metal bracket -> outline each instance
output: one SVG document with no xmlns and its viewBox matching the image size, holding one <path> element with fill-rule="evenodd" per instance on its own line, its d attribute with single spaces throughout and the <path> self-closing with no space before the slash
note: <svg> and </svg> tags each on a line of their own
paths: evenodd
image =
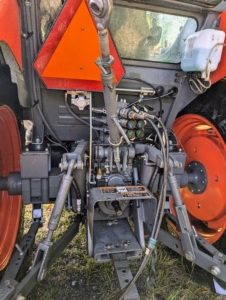
<svg viewBox="0 0 226 300">
<path fill-rule="evenodd" d="M 31 132 L 31 144 L 36 145 L 38 145 L 43 144 L 44 138 L 44 125 L 42 125 L 41 131 L 41 135 L 37 135 L 36 132 L 36 128 L 33 124 L 33 128 Z"/>
<path fill-rule="evenodd" d="M 18 299 L 18 295 L 21 295 L 21 297 L 26 297 L 32 289 L 38 283 L 37 278 L 41 265 L 41 261 L 39 261 L 34 268 L 32 268 L 20 282 L 10 279 L 6 278 L 7 282 L 2 282 L 0 286 L 0 300 L 14 300 Z M 74 222 L 71 226 L 55 244 L 54 242 L 52 249 L 52 253 L 47 265 L 48 269 L 60 255 L 67 246 L 78 232 L 79 228 L 79 225 L 81 221 L 81 216 L 77 216 L 74 221 Z"/>
<path fill-rule="evenodd" d="M 194 248 L 195 260 L 193 261 L 194 263 L 213 275 L 220 279 L 224 282 L 226 282 L 226 265 L 217 259 L 216 260 L 216 256 L 211 256 L 205 253 L 197 248 Z M 180 239 L 173 236 L 169 233 L 165 231 L 161 228 L 158 236 L 158 240 L 165 245 L 170 248 L 174 251 L 183 256 L 185 256 L 182 246 L 183 241 L 180 240 Z"/>
<path fill-rule="evenodd" d="M 9 264 L 5 273 L 2 279 L 2 282 L 4 282 L 9 278 L 18 280 L 19 275 L 21 270 L 25 266 L 26 268 L 26 259 L 31 252 L 35 239 L 36 234 L 40 225 L 40 222 L 34 222 L 36 223 L 32 223 L 30 228 L 27 234 L 24 235 L 22 240 L 18 246 L 16 243 L 16 248 L 19 250 L 14 253 L 14 254 L 11 259 L 10 264 Z"/>
<path fill-rule="evenodd" d="M 95 62 L 96 64 L 101 70 L 104 74 L 108 74 L 108 71 L 105 70 L 107 70 L 112 66 L 114 62 L 114 58 L 110 55 L 109 54 L 109 59 L 108 61 L 104 61 L 100 58 L 98 58 Z"/>
<path fill-rule="evenodd" d="M 43 240 L 39 245 L 37 250 L 35 258 L 33 264 L 31 268 L 35 267 L 40 260 L 41 260 L 41 263 L 37 278 L 37 281 L 41 281 L 43 279 L 47 269 L 47 267 L 52 250 L 53 244 L 52 242 L 45 240 Z"/>
<path fill-rule="evenodd" d="M 15 287 L 18 285 L 18 282 L 12 279 L 8 278 L 3 281 L 2 282 L 4 283 L 0 285 L 0 299 L 3 300 L 10 300 L 12 295 L 13 295 Z"/>
<path fill-rule="evenodd" d="M 192 227 L 197 244 L 206 250 L 213 258 L 217 260 L 221 263 L 222 263 L 223 265 L 226 260 L 226 255 L 222 253 L 218 250 L 212 245 L 207 242 L 201 235 L 197 234 L 194 227 Z M 168 213 L 167 216 L 168 220 L 169 218 L 171 222 L 173 222 L 179 232 L 180 230 L 178 220 L 175 216 L 170 213 Z"/>
<path fill-rule="evenodd" d="M 97 25 L 98 30 L 103 30 L 107 28 L 108 28 L 110 20 L 111 12 L 112 14 L 113 5 L 112 0 L 105 0 L 107 1 L 99 0 L 89 0 L 89 4 L 90 10 Z"/>
<path fill-rule="evenodd" d="M 121 290 L 122 289 L 124 289 L 127 284 L 133 279 L 133 276 L 130 270 L 127 259 L 125 253 L 119 253 L 117 254 L 112 254 L 112 257 L 114 265 L 115 271 L 117 275 Z M 135 283 L 128 293 L 124 298 L 124 300 L 140 300 L 140 299 Z"/>
<path fill-rule="evenodd" d="M 66 100 L 69 94 L 71 97 L 71 104 L 72 104 L 78 107 L 79 110 L 84 110 L 84 108 L 90 104 L 90 92 L 82 91 L 67 91 L 65 94 L 65 98 Z"/>
</svg>

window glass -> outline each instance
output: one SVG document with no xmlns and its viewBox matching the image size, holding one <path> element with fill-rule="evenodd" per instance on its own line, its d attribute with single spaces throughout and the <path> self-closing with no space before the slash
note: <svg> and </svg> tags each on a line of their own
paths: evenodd
<svg viewBox="0 0 226 300">
<path fill-rule="evenodd" d="M 41 28 L 41 32 L 42 42 L 44 42 L 48 35 L 52 27 L 52 26 L 56 19 L 62 7 L 63 3 L 63 1 L 61 0 L 51 0 L 47 1 L 45 0 L 41 0 L 40 5 L 40 16 Z"/>
<path fill-rule="evenodd" d="M 196 31 L 197 25 L 195 19 L 159 13 L 131 8 L 114 6 L 110 24 L 110 30 L 119 53 L 122 58 L 144 60 L 164 62 L 175 63 L 179 63 L 181 60 L 181 56 L 184 42 L 188 36 Z"/>
</svg>

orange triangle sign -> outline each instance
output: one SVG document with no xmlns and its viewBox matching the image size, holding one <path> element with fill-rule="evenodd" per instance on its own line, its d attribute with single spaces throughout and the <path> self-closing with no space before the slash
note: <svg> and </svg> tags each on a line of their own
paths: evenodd
<svg viewBox="0 0 226 300">
<path fill-rule="evenodd" d="M 100 68 L 94 64 L 95 61 L 100 54 L 99 43 L 96 33 L 96 29 L 92 20 L 86 4 L 83 0 L 57 47 L 54 53 L 42 74 L 45 77 L 68 78 L 73 79 L 73 78 L 89 80 L 100 80 Z"/>
<path fill-rule="evenodd" d="M 65 89 L 77 89 L 98 91 L 102 89 L 101 77 L 99 68 L 95 63 L 96 59 L 100 56 L 100 51 L 98 33 L 94 23 L 87 4 L 85 0 L 68 0 L 65 5 L 54 26 L 38 55 L 34 64 L 35 68 L 48 88 Z M 111 54 L 115 57 L 115 62 L 112 69 L 115 71 L 115 80 L 116 84 L 120 80 L 124 73 L 124 70 L 113 43 L 109 34 L 110 42 L 110 46 Z"/>
</svg>

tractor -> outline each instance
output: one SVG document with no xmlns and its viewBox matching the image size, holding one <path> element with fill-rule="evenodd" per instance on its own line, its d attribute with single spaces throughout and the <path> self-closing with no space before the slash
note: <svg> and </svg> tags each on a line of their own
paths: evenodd
<svg viewBox="0 0 226 300">
<path fill-rule="evenodd" d="M 1 273 L 0 300 L 25 299 L 35 285 L 44 278 L 48 269 L 67 246 L 78 232 L 80 223 L 85 224 L 86 232 L 87 255 L 97 263 L 113 262 L 121 291 L 111 299 L 140 299 L 136 282 L 149 260 L 156 260 L 156 243 L 159 241 L 183 257 L 187 263 L 198 267 L 211 276 L 214 286 L 220 286 L 225 293 L 226 271 L 226 255 L 215 246 L 225 238 L 226 218 L 226 45 L 226 4 L 224 0 L 141 0 L 64 0 L 0 0 L 0 269 Z M 43 208 L 44 204 L 52 204 L 52 210 L 48 225 L 48 232 L 30 261 L 36 234 L 43 224 Z M 56 242 L 53 238 L 65 207 L 74 214 L 70 227 Z M 29 232 L 22 235 L 24 208 L 27 204 L 32 206 L 32 218 Z M 140 258 L 142 262 L 134 277 L 131 272 L 128 261 Z"/>
</svg>

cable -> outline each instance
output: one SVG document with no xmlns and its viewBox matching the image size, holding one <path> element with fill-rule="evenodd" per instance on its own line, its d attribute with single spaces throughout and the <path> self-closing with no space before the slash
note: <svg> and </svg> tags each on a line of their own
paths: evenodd
<svg viewBox="0 0 226 300">
<path fill-rule="evenodd" d="M 77 198 L 81 199 L 79 198 L 81 198 L 81 194 L 77 183 L 73 178 L 72 185 L 74 187 L 76 194 Z"/>
<path fill-rule="evenodd" d="M 151 237 L 152 238 L 156 239 L 157 238 L 161 223 L 158 227 L 158 223 L 160 223 L 163 216 L 162 210 L 164 213 L 164 204 L 166 196 L 167 177 L 168 173 L 169 152 L 169 148 L 168 137 L 166 130 L 164 127 L 164 125 L 161 120 L 160 121 L 157 117 L 153 116 L 153 118 L 157 119 L 160 123 L 163 129 L 166 141 L 166 152 L 165 149 L 164 144 L 160 133 L 157 127 L 151 119 L 147 118 L 145 118 L 152 126 L 155 130 L 159 139 L 160 144 L 162 149 L 163 157 L 164 172 L 163 177 L 163 184 L 160 193 L 158 206 L 157 208 L 155 221 L 154 223 L 152 232 Z"/>
<path fill-rule="evenodd" d="M 209 66 L 211 63 L 210 56 L 211 58 L 212 53 L 215 48 L 215 47 L 219 46 L 223 46 L 222 48 L 226 46 L 226 44 L 224 43 L 218 43 L 214 45 L 211 50 L 207 59 L 206 72 L 206 76 L 209 80 L 209 77 L 210 73 Z"/>
<path fill-rule="evenodd" d="M 46 135 L 46 137 L 49 141 L 53 143 L 51 146 L 59 146 L 65 149 L 67 153 L 68 151 L 68 149 L 64 146 L 61 144 L 56 142 L 51 139 Z"/>
<path fill-rule="evenodd" d="M 28 66 L 31 66 L 34 59 L 37 53 L 37 43 L 36 26 L 33 25 L 36 23 L 36 17 L 35 8 L 33 4 L 31 6 L 27 5 L 28 6 L 25 6 L 26 13 L 24 14 L 25 16 L 25 21 L 28 33 L 32 32 L 32 36 L 29 39 L 29 44 L 27 56 L 28 64 Z M 29 67 L 29 71 L 31 80 L 31 95 L 33 107 L 33 109 L 36 107 L 42 121 L 45 125 L 54 139 L 60 144 L 63 145 L 63 143 L 62 142 L 54 132 L 48 123 L 41 109 L 39 102 L 38 91 L 36 79 L 37 78 L 33 68 Z"/>
<path fill-rule="evenodd" d="M 68 101 L 66 97 L 65 102 L 66 107 L 71 115 L 76 119 L 82 123 L 88 126 L 90 126 L 90 124 L 81 118 L 76 114 L 73 112 L 68 103 Z M 98 131 L 97 133 L 97 128 L 93 127 L 92 129 L 95 131 L 97 139 L 101 138 L 100 137 Z M 99 127 L 98 130 L 100 130 Z"/>
<path fill-rule="evenodd" d="M 80 199 L 81 199 L 81 194 L 77 183 L 73 178 L 72 185 L 72 186 L 75 192 L 75 197 L 76 197 L 75 201 L 73 201 L 73 197 L 72 196 L 71 202 L 73 211 L 76 212 L 77 210 L 77 200 Z"/>
<path fill-rule="evenodd" d="M 162 121 L 155 116 L 152 117 L 157 120 L 159 120 L 158 121 L 162 127 L 165 136 L 166 152 L 166 165 L 164 165 L 164 169 L 163 184 L 164 187 L 163 194 L 162 206 L 158 205 L 158 206 L 156 214 L 157 216 L 159 212 L 159 221 L 156 221 L 156 223 L 154 223 L 153 230 L 153 232 L 156 231 L 154 237 L 156 239 L 158 235 L 160 228 L 162 220 L 164 214 L 164 210 L 166 195 L 166 189 L 168 172 L 169 156 L 169 141 L 167 132 L 165 127 Z M 160 194 L 162 193 L 162 189 L 160 193 Z M 160 205 L 160 200 L 159 203 Z M 163 153 L 164 155 L 164 152 Z"/>
<path fill-rule="evenodd" d="M 159 197 L 159 200 L 156 215 L 153 228 L 149 242 L 148 247 L 145 252 L 145 256 L 139 269 L 134 277 L 130 283 L 117 295 L 119 297 L 114 297 L 114 299 L 119 298 L 119 300 L 123 299 L 125 296 L 131 289 L 142 272 L 153 253 L 155 254 L 155 250 L 155 245 L 158 235 L 164 212 L 164 205 L 166 197 L 167 179 L 168 172 L 169 152 L 169 142 L 167 132 L 163 123 L 160 119 L 155 116 L 150 116 L 158 121 L 163 128 L 163 132 L 165 136 L 165 146 L 159 130 L 155 124 L 150 118 L 146 117 L 147 122 L 149 122 L 156 132 L 161 146 L 163 157 L 164 172 L 163 177 L 163 182 Z M 157 259 L 154 254 L 153 260 Z M 153 261 L 153 265 L 156 263 Z"/>
<path fill-rule="evenodd" d="M 35 102 L 38 104 L 36 105 L 40 116 L 43 122 L 49 131 L 52 136 L 59 144 L 63 146 L 64 145 L 63 143 L 53 131 L 52 129 L 45 118 L 45 116 L 44 116 L 40 107 L 39 103 Z"/>
<path fill-rule="evenodd" d="M 207 86 L 203 84 L 201 80 L 197 78 L 195 79 L 194 77 L 194 79 L 190 77 L 188 79 L 189 85 L 192 91 L 197 94 L 203 94 L 207 89 L 211 87 L 211 82 L 209 78 L 208 83 L 208 85 Z"/>
<path fill-rule="evenodd" d="M 141 79 L 130 77 L 124 76 L 123 79 L 137 81 L 137 82 L 141 82 L 147 85 L 153 89 L 158 97 L 160 108 L 159 117 L 162 118 L 162 101 L 160 95 L 159 95 L 157 90 L 153 85 L 146 81 Z"/>
<path fill-rule="evenodd" d="M 141 103 L 147 101 L 156 100 L 160 98 L 163 98 L 172 94 L 176 92 L 173 91 L 171 91 L 158 97 L 148 98 L 143 98 L 136 101 L 132 103 L 128 104 L 126 108 L 128 108 L 138 103 Z"/>
<path fill-rule="evenodd" d="M 156 165 L 151 178 L 149 184 L 148 183 L 149 190 L 152 190 L 154 183 L 156 179 L 157 175 L 159 171 L 159 167 Z"/>
<path fill-rule="evenodd" d="M 211 87 L 211 80 L 209 79 L 210 75 L 210 69 L 211 61 L 210 59 L 214 49 L 218 46 L 222 46 L 225 47 L 226 45 L 225 43 L 218 43 L 214 45 L 210 51 L 209 56 L 208 54 L 207 62 L 205 70 L 205 77 L 204 82 L 206 82 L 209 84 L 207 85 L 203 84 L 203 82 L 198 78 L 191 78 L 191 75 L 188 79 L 189 85 L 192 91 L 197 94 L 203 94 L 207 89 Z"/>
</svg>

